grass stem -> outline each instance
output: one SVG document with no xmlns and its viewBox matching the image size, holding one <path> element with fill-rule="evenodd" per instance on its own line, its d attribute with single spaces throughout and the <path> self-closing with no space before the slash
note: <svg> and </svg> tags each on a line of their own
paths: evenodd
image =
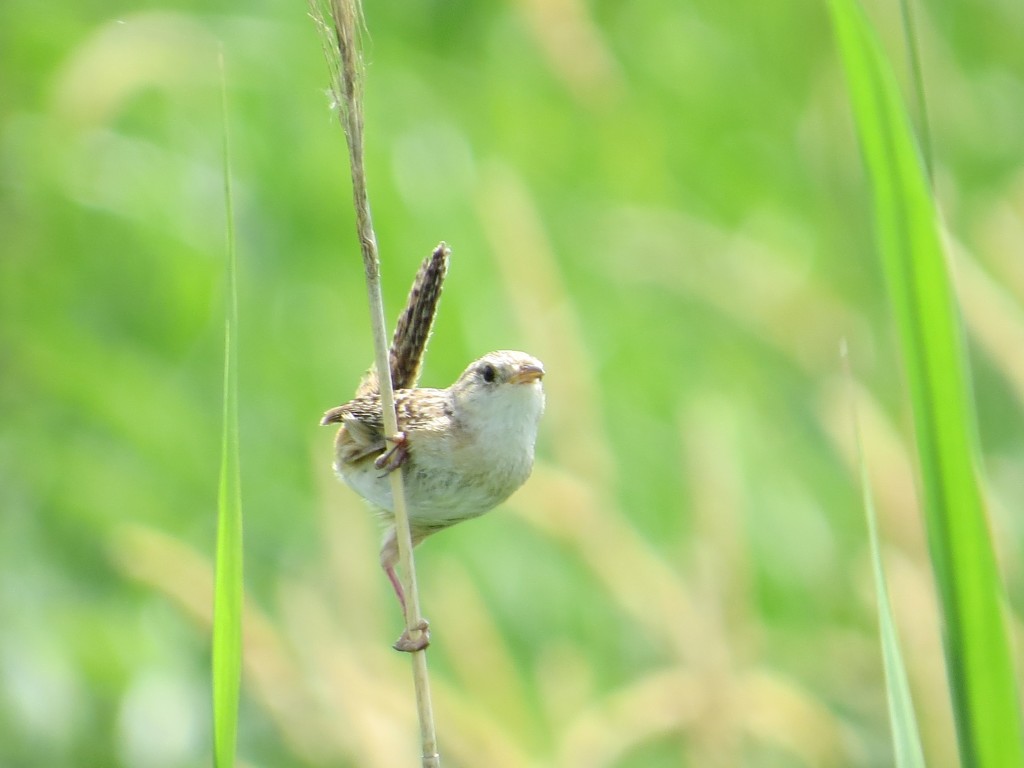
<svg viewBox="0 0 1024 768">
<path fill-rule="evenodd" d="M 237 257 L 234 227 L 233 195 L 230 180 L 230 144 L 228 130 L 227 90 L 222 52 L 219 58 L 221 83 L 223 126 L 224 193 L 227 231 L 226 302 L 225 313 L 225 353 L 223 391 L 222 449 L 219 485 L 212 643 L 212 670 L 214 765 L 218 768 L 231 768 L 235 763 L 242 651 L 243 557 L 238 410 L 237 293 Z"/>
<path fill-rule="evenodd" d="M 359 49 L 359 31 L 361 12 L 357 0 L 329 0 L 325 13 L 314 1 L 313 14 L 320 26 L 329 65 L 332 70 L 332 87 L 339 116 L 348 144 L 357 232 L 362 254 L 368 296 L 377 372 L 390 371 L 388 340 L 382 302 L 378 251 L 367 193 L 363 153 L 362 64 Z M 414 636 L 422 622 L 402 472 L 390 472 L 400 567 L 404 577 L 406 629 Z M 440 768 L 432 708 L 425 650 L 411 653 L 418 715 L 421 728 L 423 768 Z M 379 384 L 386 434 L 398 434 L 393 385 L 390 375 L 380 375 Z"/>
</svg>

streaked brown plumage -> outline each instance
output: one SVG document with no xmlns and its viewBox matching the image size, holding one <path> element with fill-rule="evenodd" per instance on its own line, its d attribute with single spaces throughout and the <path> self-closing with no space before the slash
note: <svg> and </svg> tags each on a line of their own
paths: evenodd
<svg viewBox="0 0 1024 768">
<path fill-rule="evenodd" d="M 545 373 L 541 362 L 523 352 L 501 351 L 490 353 L 472 364 L 449 389 L 402 389 L 395 393 L 402 459 L 410 521 L 414 543 L 452 524 L 483 514 L 506 499 L 530 475 L 539 420 L 545 404 L 540 380 Z M 321 424 L 341 423 L 336 440 L 335 469 L 343 481 L 380 509 L 389 523 L 392 508 L 390 484 L 385 471 L 388 453 L 379 394 L 365 395 L 326 412 Z M 386 570 L 393 569 L 397 556 L 393 527 L 389 527 L 381 553 L 382 564 Z"/>
<path fill-rule="evenodd" d="M 448 389 L 415 388 L 448 264 L 449 251 L 442 242 L 421 267 L 396 328 L 390 352 L 399 434 L 386 439 L 377 377 L 373 368 L 365 374 L 354 399 L 325 413 L 320 424 L 341 424 L 335 443 L 335 470 L 342 480 L 375 507 L 388 524 L 381 550 L 381 563 L 404 607 L 404 591 L 394 569 L 398 558 L 389 472 L 401 466 L 413 545 L 440 530 L 489 511 L 519 488 L 531 472 L 538 426 L 544 408 L 543 365 L 527 353 L 508 351 L 493 352 L 472 363 Z M 395 647 L 401 650 L 418 650 L 428 642 L 425 631 L 419 641 L 410 641 L 407 632 Z"/>
<path fill-rule="evenodd" d="M 415 388 L 421 372 L 424 353 L 430 336 L 450 258 L 450 249 L 442 241 L 430 256 L 421 265 L 408 295 L 405 307 L 398 320 L 389 352 L 389 363 L 392 379 L 392 385 L 395 390 Z M 364 375 L 356 392 L 357 397 L 374 393 L 380 389 L 375 366 Z"/>
</svg>

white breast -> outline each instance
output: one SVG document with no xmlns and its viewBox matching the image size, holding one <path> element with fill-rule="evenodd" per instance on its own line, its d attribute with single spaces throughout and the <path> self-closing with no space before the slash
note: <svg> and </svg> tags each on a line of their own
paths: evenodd
<svg viewBox="0 0 1024 768">
<path fill-rule="evenodd" d="M 502 502 L 524 483 L 532 469 L 538 425 L 544 406 L 544 396 L 539 382 L 500 388 L 485 399 L 458 404 L 456 420 L 447 431 L 440 432 L 408 433 L 410 455 L 403 468 L 406 498 L 413 528 L 437 529 L 483 514 Z M 387 512 L 392 512 L 391 482 L 368 460 L 355 465 L 344 465 L 335 467 L 342 479 L 360 495 Z"/>
</svg>

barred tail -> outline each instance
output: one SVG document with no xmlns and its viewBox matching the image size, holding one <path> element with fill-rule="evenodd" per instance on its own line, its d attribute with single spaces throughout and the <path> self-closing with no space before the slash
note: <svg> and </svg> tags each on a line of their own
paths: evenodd
<svg viewBox="0 0 1024 768">
<path fill-rule="evenodd" d="M 420 375 L 425 349 L 430 336 L 449 262 L 450 250 L 442 241 L 433 252 L 422 264 L 417 274 L 396 327 L 389 353 L 393 389 L 409 389 L 415 387 Z M 378 388 L 377 373 L 372 367 L 363 378 L 356 393 L 357 397 L 376 392 Z"/>
</svg>

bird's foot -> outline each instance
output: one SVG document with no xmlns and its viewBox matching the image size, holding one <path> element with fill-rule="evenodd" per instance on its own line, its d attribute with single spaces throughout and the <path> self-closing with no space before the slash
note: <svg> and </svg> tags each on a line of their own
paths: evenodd
<svg viewBox="0 0 1024 768">
<path fill-rule="evenodd" d="M 430 644 L 429 623 L 424 619 L 412 630 L 406 629 L 393 646 L 396 651 L 412 653 L 423 650 Z"/>
<path fill-rule="evenodd" d="M 408 443 L 408 439 L 403 432 L 398 432 L 394 436 L 386 437 L 386 441 L 391 444 L 390 448 L 375 460 L 374 465 L 377 469 L 383 470 L 383 475 L 386 475 L 402 466 L 409 454 Z"/>
</svg>

